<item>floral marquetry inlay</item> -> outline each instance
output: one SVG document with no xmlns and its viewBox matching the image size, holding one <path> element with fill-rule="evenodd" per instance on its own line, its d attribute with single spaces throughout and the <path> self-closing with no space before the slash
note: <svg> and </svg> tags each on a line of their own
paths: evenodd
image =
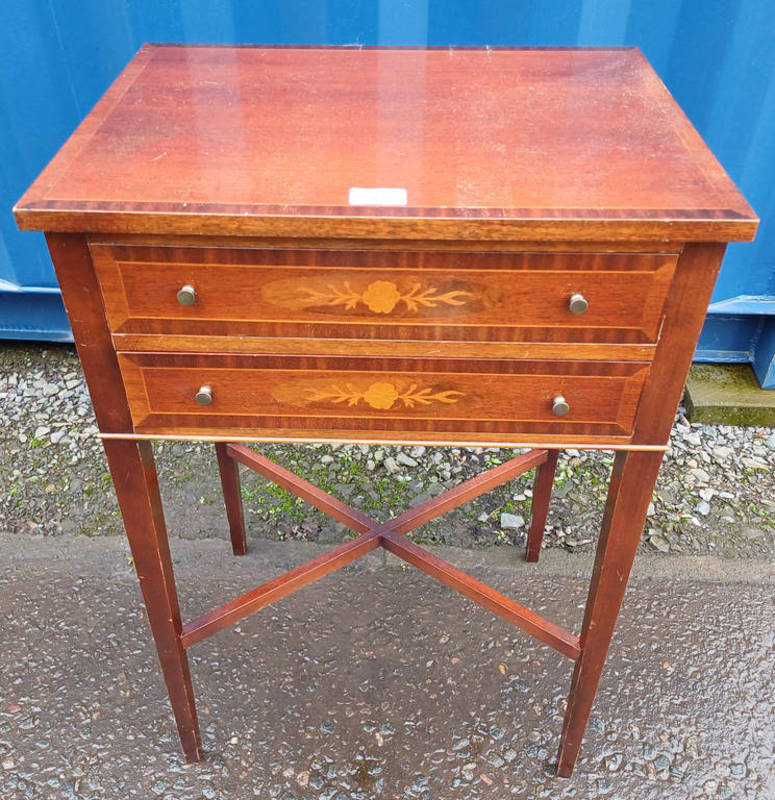
<svg viewBox="0 0 775 800">
<path fill-rule="evenodd" d="M 339 288 L 332 283 L 322 290 L 307 286 L 300 287 L 303 301 L 308 305 L 342 306 L 347 310 L 355 309 L 359 304 L 363 304 L 375 313 L 386 314 L 391 313 L 401 304 L 410 312 L 417 311 L 421 308 L 434 308 L 440 305 L 463 306 L 472 295 L 470 291 L 454 290 L 441 293 L 436 287 L 423 288 L 419 283 L 413 284 L 408 290 L 401 292 L 394 281 L 378 280 L 372 282 L 362 291 L 355 290 L 349 281 L 344 281 Z"/>
<path fill-rule="evenodd" d="M 335 403 L 345 403 L 349 406 L 357 406 L 362 400 L 374 409 L 387 410 L 393 407 L 397 402 L 401 402 L 406 409 L 436 403 L 453 404 L 465 395 L 461 392 L 454 390 L 435 391 L 431 388 L 419 388 L 417 384 L 412 384 L 405 390 L 401 391 L 394 383 L 386 381 L 375 381 L 362 390 L 350 383 L 336 384 L 318 389 L 309 389 L 306 398 L 309 402 L 324 401 Z"/>
</svg>

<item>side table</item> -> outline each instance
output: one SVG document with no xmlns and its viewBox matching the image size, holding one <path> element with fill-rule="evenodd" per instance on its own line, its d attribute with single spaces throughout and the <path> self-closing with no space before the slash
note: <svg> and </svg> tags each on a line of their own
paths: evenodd
<svg viewBox="0 0 775 800">
<path fill-rule="evenodd" d="M 726 244 L 753 239 L 757 218 L 637 49 L 296 48 L 144 45 L 14 209 L 20 228 L 45 231 L 93 402 L 186 759 L 203 755 L 186 650 L 207 636 L 381 546 L 494 612 L 575 661 L 556 772 L 571 775 L 598 684 L 672 422 Z M 578 635 L 566 630 L 418 547 L 405 533 L 529 469 L 537 468 L 527 559 L 538 559 L 558 452 L 567 447 L 609 449 L 616 453 L 587 605 Z M 347 525 L 355 535 L 337 548 L 190 622 L 181 619 L 150 440 L 160 439 L 214 441 L 235 555 L 247 549 L 237 465 L 256 470 Z M 529 448 L 527 452 L 381 525 L 253 451 L 246 443 L 264 441 L 449 444 Z"/>
</svg>

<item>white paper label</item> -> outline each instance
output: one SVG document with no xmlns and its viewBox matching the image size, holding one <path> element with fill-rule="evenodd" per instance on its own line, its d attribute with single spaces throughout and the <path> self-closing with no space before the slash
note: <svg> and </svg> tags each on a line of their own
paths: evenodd
<svg viewBox="0 0 775 800">
<path fill-rule="evenodd" d="M 349 205 L 374 206 L 402 206 L 407 204 L 408 199 L 406 189 L 400 188 L 385 188 L 381 187 L 373 188 L 351 187 L 349 190 Z"/>
</svg>

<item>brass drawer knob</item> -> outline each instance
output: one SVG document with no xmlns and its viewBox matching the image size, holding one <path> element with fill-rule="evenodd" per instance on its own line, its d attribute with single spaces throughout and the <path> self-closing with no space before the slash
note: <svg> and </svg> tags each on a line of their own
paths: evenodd
<svg viewBox="0 0 775 800">
<path fill-rule="evenodd" d="M 177 293 L 177 299 L 180 304 L 186 306 L 194 305 L 196 298 L 196 293 L 195 289 L 192 285 L 186 284 L 179 289 Z"/>
<path fill-rule="evenodd" d="M 553 398 L 552 407 L 553 413 L 557 416 L 563 416 L 568 414 L 570 409 L 569 405 L 565 398 L 561 395 L 559 395 Z"/>
<path fill-rule="evenodd" d="M 213 397 L 212 388 L 208 385 L 204 385 L 200 387 L 195 396 L 196 402 L 202 405 L 208 405 L 212 403 Z"/>
<path fill-rule="evenodd" d="M 583 295 L 579 293 L 574 293 L 569 300 L 569 309 L 572 314 L 582 314 L 586 312 L 589 306 L 589 303 Z"/>
</svg>

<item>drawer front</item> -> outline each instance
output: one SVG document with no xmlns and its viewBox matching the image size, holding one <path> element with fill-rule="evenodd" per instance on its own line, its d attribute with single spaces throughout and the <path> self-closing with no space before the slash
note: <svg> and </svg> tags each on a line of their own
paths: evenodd
<svg viewBox="0 0 775 800">
<path fill-rule="evenodd" d="M 260 430 L 301 431 L 301 438 L 400 439 L 411 436 L 419 440 L 440 441 L 491 436 L 504 443 L 538 435 L 627 437 L 631 432 L 640 394 L 648 369 L 647 364 L 616 362 L 547 362 L 504 360 L 421 359 L 249 356 L 179 355 L 152 353 L 119 353 L 119 360 L 137 433 L 246 432 Z M 564 416 L 556 416 L 553 406 L 560 395 L 570 408 Z M 204 392 L 211 400 L 202 406 L 195 397 Z"/>
<path fill-rule="evenodd" d="M 654 343 L 657 339 L 663 307 L 676 262 L 673 254 L 409 252 L 158 247 L 92 244 L 92 249 L 111 327 L 115 333 L 435 341 L 504 342 Z M 570 297 L 581 294 L 588 306 L 581 314 L 570 311 Z M 192 302 L 186 306 L 177 300 L 181 287 L 190 287 L 183 299 Z"/>
</svg>

